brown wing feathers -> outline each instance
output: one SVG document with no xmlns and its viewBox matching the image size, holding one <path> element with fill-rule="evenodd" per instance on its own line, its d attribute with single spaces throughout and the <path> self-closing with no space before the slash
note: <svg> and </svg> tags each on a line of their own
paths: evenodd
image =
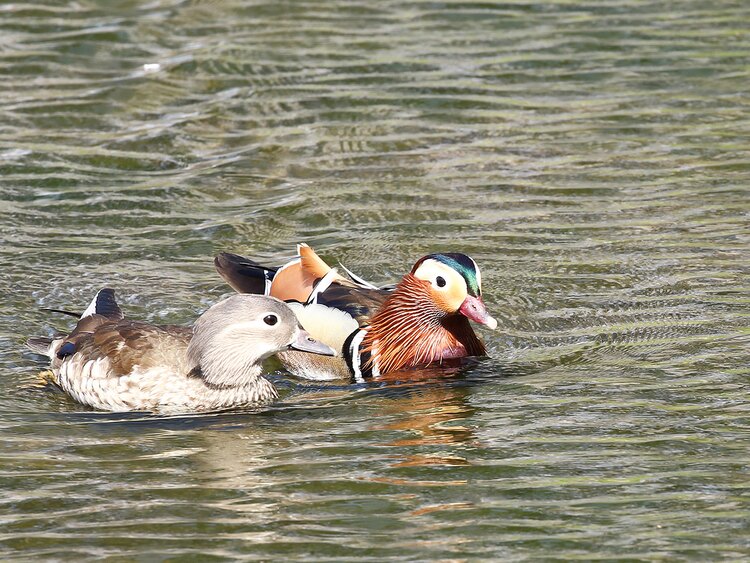
<svg viewBox="0 0 750 563">
<path fill-rule="evenodd" d="M 57 361 L 62 361 L 67 357 L 76 354 L 88 361 L 106 358 L 109 362 L 112 375 L 126 375 L 137 365 L 147 366 L 153 363 L 163 362 L 165 353 L 169 355 L 169 349 L 178 350 L 187 346 L 192 332 L 191 328 L 172 326 L 156 326 L 142 322 L 125 320 L 121 311 L 115 300 L 114 290 L 106 288 L 99 291 L 72 332 L 68 335 L 57 349 Z"/>
<path fill-rule="evenodd" d="M 192 331 L 189 327 L 169 326 L 155 326 L 144 322 L 123 320 L 99 325 L 94 332 L 82 334 L 76 345 L 76 352 L 91 360 L 106 358 L 109 362 L 112 374 L 117 376 L 129 374 L 135 366 L 147 367 L 164 364 L 165 356 L 176 355 L 188 345 Z"/>
<path fill-rule="evenodd" d="M 239 293 L 262 293 L 266 291 L 266 282 L 271 282 L 270 295 L 286 301 L 306 302 L 318 283 L 332 269 L 309 246 L 301 244 L 298 248 L 299 257 L 280 268 L 264 267 L 251 260 L 235 254 L 221 253 L 215 257 L 215 266 L 220 275 Z M 318 295 L 317 302 L 324 305 L 346 311 L 362 325 L 380 308 L 387 298 L 389 291 L 367 288 L 336 275 L 334 280 L 326 290 Z"/>
<path fill-rule="evenodd" d="M 68 335 L 58 348 L 56 354 L 58 358 L 63 358 L 76 352 L 78 348 L 78 342 L 87 335 L 92 333 L 98 329 L 101 325 L 111 322 L 122 320 L 124 316 L 116 302 L 114 289 L 108 288 L 103 288 L 98 292 L 81 317 L 73 331 Z"/>
</svg>

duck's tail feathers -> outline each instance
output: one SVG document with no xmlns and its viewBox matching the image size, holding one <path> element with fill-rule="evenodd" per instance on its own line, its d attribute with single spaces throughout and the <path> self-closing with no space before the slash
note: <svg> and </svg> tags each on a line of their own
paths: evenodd
<svg viewBox="0 0 750 563">
<path fill-rule="evenodd" d="M 26 340 L 25 345 L 33 352 L 41 355 L 48 356 L 49 349 L 52 343 L 53 339 L 48 337 L 33 337 Z"/>
<path fill-rule="evenodd" d="M 122 320 L 124 316 L 115 299 L 115 293 L 114 289 L 108 288 L 102 288 L 95 296 L 87 308 L 80 317 L 80 319 L 95 315 L 99 315 L 112 320 Z"/>
<path fill-rule="evenodd" d="M 43 308 L 42 310 L 64 314 L 80 318 L 75 329 L 70 335 L 56 334 L 54 338 L 46 337 L 33 337 L 26 340 L 25 344 L 32 352 L 52 358 L 56 354 L 51 349 L 53 342 L 62 339 L 69 339 L 77 333 L 82 332 L 83 327 L 98 324 L 112 320 L 122 320 L 124 316 L 115 299 L 115 291 L 110 288 L 103 288 L 98 292 L 84 312 L 80 316 L 76 313 L 64 310 L 48 308 Z M 74 343 L 65 343 L 61 346 L 56 344 L 57 355 L 61 358 L 60 351 L 61 347 L 67 345 L 74 347 Z"/>
<path fill-rule="evenodd" d="M 263 295 L 269 294 L 271 284 L 276 274 L 278 268 L 263 266 L 247 258 L 231 253 L 222 252 L 215 257 L 214 262 L 215 268 L 225 281 L 239 293 L 247 293 Z"/>
<path fill-rule="evenodd" d="M 75 317 L 75 318 L 80 319 L 81 315 L 80 313 L 65 310 L 50 308 L 41 308 L 40 310 L 48 312 L 57 313 Z"/>
</svg>

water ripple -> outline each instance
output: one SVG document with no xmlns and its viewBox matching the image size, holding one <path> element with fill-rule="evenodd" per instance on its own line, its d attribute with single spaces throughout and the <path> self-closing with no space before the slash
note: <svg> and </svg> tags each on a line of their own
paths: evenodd
<svg viewBox="0 0 750 563">
<path fill-rule="evenodd" d="M 525 1 L 509 4 L 472 2 L 294 3 L 159 0 L 146 3 L 12 3 L 0 7 L 0 174 L 0 284 L 0 409 L 1 551 L 4 559 L 138 558 L 411 560 L 595 558 L 742 560 L 747 554 L 748 378 L 750 362 L 748 221 L 747 6 L 738 0 L 668 6 L 642 0 L 587 3 Z M 41 307 L 83 308 L 98 287 L 113 285 L 129 317 L 184 324 L 229 291 L 212 269 L 210 256 L 225 249 L 281 264 L 301 240 L 378 284 L 394 282 L 427 252 L 448 250 L 469 252 L 482 267 L 486 302 L 501 324 L 495 333 L 480 330 L 490 357 L 455 374 L 424 372 L 414 384 L 320 386 L 273 374 L 283 400 L 261 410 L 180 417 L 96 413 L 80 406 L 38 379 L 44 365 L 21 348 L 25 337 L 65 328 L 68 320 L 37 311 Z"/>
</svg>

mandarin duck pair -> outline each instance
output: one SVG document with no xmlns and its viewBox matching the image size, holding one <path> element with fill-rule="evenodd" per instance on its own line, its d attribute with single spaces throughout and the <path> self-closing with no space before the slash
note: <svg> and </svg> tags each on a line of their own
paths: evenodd
<svg viewBox="0 0 750 563">
<path fill-rule="evenodd" d="M 273 296 L 288 303 L 305 329 L 316 339 L 336 350 L 336 357 L 325 358 L 289 352 L 279 355 L 286 368 L 299 377 L 311 379 L 353 378 L 358 381 L 413 367 L 469 356 L 484 356 L 487 350 L 471 328 L 469 318 L 494 330 L 498 323 L 488 313 L 481 296 L 481 273 L 474 260 L 463 254 L 430 254 L 420 259 L 395 287 L 378 288 L 343 268 L 348 277 L 341 275 L 322 260 L 309 246 L 302 244 L 298 246 L 298 257 L 280 268 L 268 268 L 235 254 L 223 253 L 216 257 L 215 265 L 220 275 L 238 292 Z"/>
<path fill-rule="evenodd" d="M 143 410 L 169 413 L 212 410 L 271 402 L 279 396 L 271 383 L 261 376 L 263 359 L 275 354 L 294 375 L 309 379 L 351 378 L 358 381 L 437 362 L 484 355 L 487 351 L 470 326 L 469 319 L 493 329 L 497 326 L 481 299 L 481 275 L 477 264 L 465 254 L 431 254 L 420 259 L 396 286 L 378 288 L 343 268 L 346 278 L 322 261 L 309 246 L 298 245 L 298 257 L 280 268 L 265 267 L 235 254 L 221 253 L 214 261 L 220 275 L 239 293 L 212 306 L 191 327 L 161 326 L 125 319 L 110 288 L 99 291 L 70 334 L 28 340 L 27 345 L 34 351 L 49 357 L 55 383 L 79 402 L 96 408 L 114 411 Z"/>
</svg>

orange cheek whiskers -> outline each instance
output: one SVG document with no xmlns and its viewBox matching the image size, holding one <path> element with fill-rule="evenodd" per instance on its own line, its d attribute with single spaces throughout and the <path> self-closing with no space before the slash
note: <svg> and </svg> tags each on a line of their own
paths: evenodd
<svg viewBox="0 0 750 563">
<path fill-rule="evenodd" d="M 444 359 L 484 354 L 484 347 L 474 334 L 466 319 L 459 315 L 450 315 L 440 302 L 435 301 L 429 283 L 408 274 L 380 310 L 372 319 L 362 349 L 372 355 L 365 367 L 371 369 L 376 365 L 381 374 L 411 366 L 427 364 Z"/>
</svg>

